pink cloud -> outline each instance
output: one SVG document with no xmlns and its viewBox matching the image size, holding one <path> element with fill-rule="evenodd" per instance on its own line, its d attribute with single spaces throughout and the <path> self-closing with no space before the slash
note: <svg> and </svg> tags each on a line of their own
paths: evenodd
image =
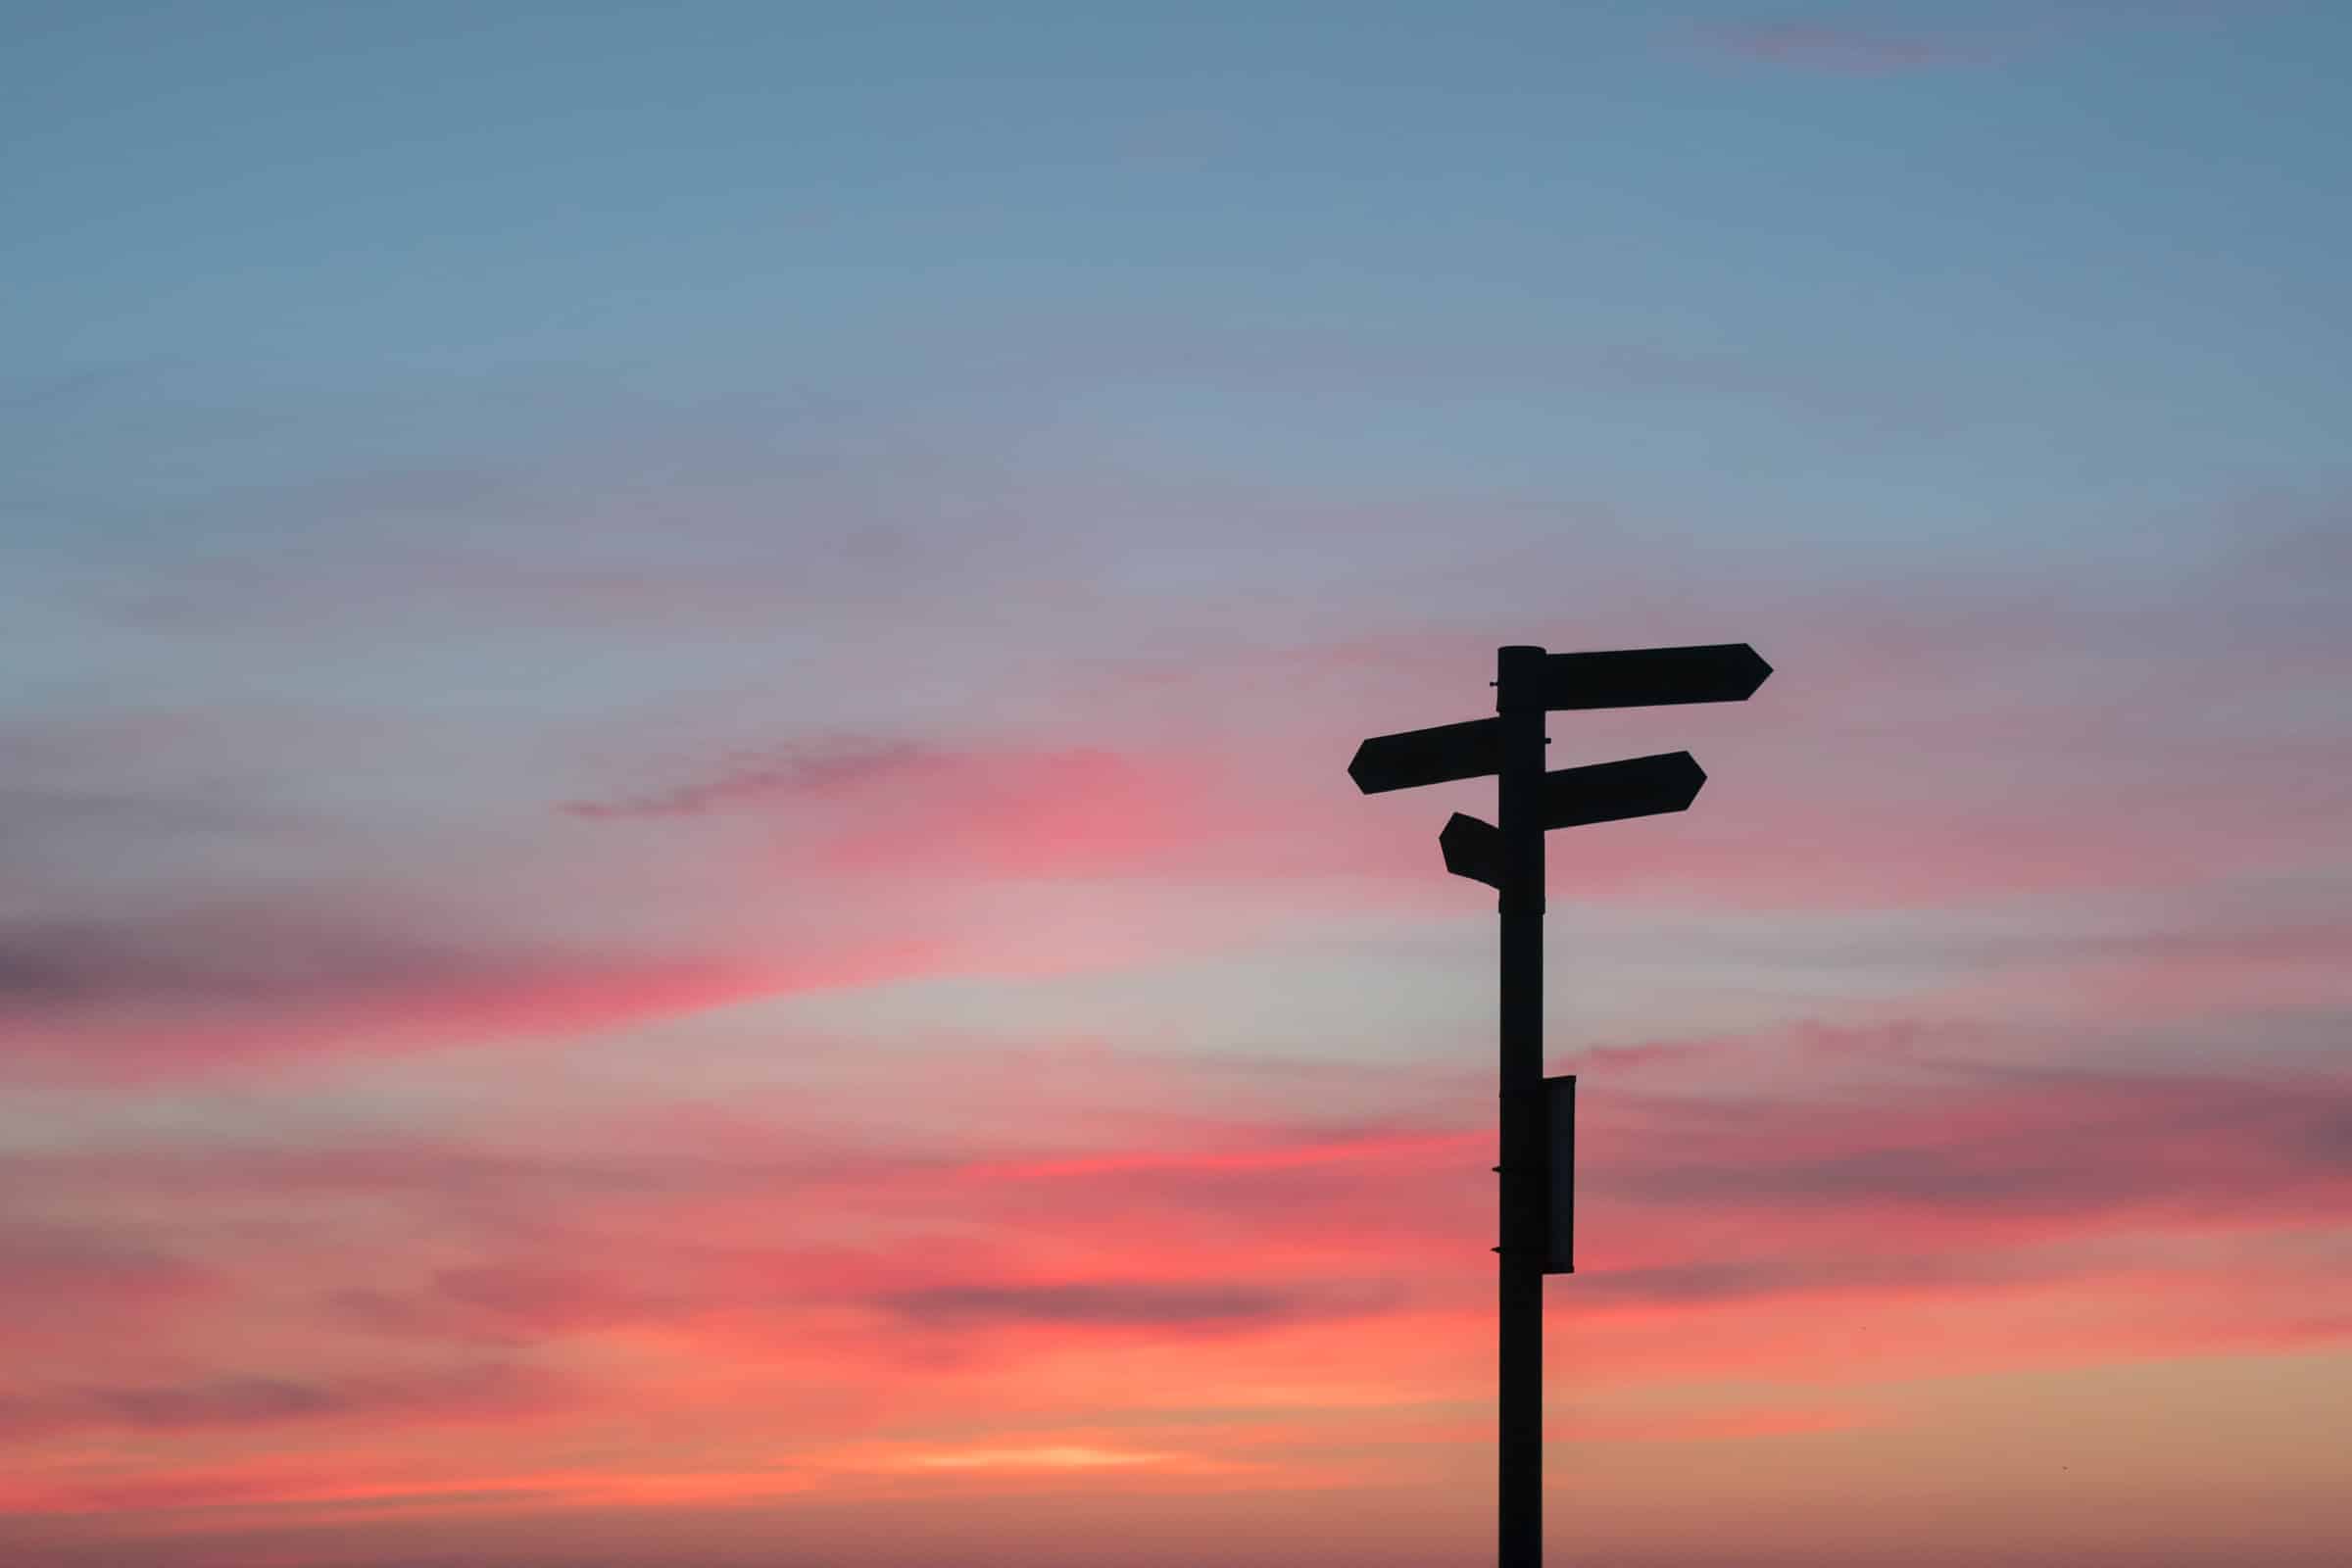
<svg viewBox="0 0 2352 1568">
<path fill-rule="evenodd" d="M 587 1343 L 643 1329 L 745 1343 L 801 1314 L 831 1322 L 831 1344 L 874 1348 L 914 1324 L 942 1345 L 989 1344 L 995 1356 L 1079 1338 L 1153 1339 L 1202 1330 L 1266 1334 L 1299 1321 L 1391 1318 L 1426 1306 L 1476 1310 L 1491 1203 L 1489 1130 L 1472 1124 L 1340 1128 L 1246 1118 L 1181 1133 L 1145 1115 L 1090 1123 L 1096 1148 L 1030 1159 L 898 1156 L 829 1147 L 820 1127 L 781 1103 L 765 1107 L 766 1138 L 710 1140 L 689 1122 L 580 1129 L 575 1146 L 495 1154 L 461 1144 L 17 1156 L 4 1174 L 25 1200 L 111 1213 L 262 1204 L 319 1232 L 306 1250 L 310 1298 L 333 1332 L 483 1344 Z M 2255 1247 L 2283 1227 L 2352 1224 L 2342 1147 L 2352 1095 L 2342 1083 L 1959 1069 L 1927 1062 L 1854 1092 L 1733 1101 L 1623 1087 L 1596 1069 L 1581 1137 L 1584 1266 L 1569 1297 L 1587 1313 L 1705 1315 L 1770 1299 L 1967 1299 L 2130 1273 L 2173 1244 Z M 334 1216 L 379 1213 L 387 1203 L 442 1239 L 423 1255 L 336 1244 Z"/>
<path fill-rule="evenodd" d="M 873 821 L 853 828 L 830 843 L 823 859 L 841 875 L 919 867 L 929 873 L 1051 879 L 1148 870 L 1175 874 L 1217 829 L 1200 766 L 1171 758 L 1134 759 L 1096 748 L 1032 755 L 976 756 L 929 780 L 920 797 L 884 801 Z"/>
<path fill-rule="evenodd" d="M 663 831 L 663 817 L 724 813 L 788 834 L 800 874 L 857 881 L 892 875 L 975 882 L 1125 879 L 1172 886 L 1204 879 L 1280 889 L 1304 905 L 1359 903 L 1368 882 L 1395 907 L 1456 908 L 1477 890 L 1444 880 L 1434 840 L 1444 809 L 1354 799 L 1337 763 L 1318 784 L 1299 777 L 1287 753 L 1273 777 L 1250 780 L 1193 752 L 1032 751 L 1010 748 L 929 751 L 870 742 L 859 750 L 783 748 L 771 760 L 736 763 L 643 796 L 573 804 L 564 809 L 645 834 Z M 1888 795 L 1877 784 L 1859 799 L 1822 790 L 1819 755 L 1802 758 L 1805 788 L 1792 773 L 1798 762 L 1748 742 L 1748 760 L 1714 780 L 1688 816 L 1585 828 L 1555 837 L 1551 858 L 1556 896 L 1811 908 L 1968 905 L 2065 890 L 2171 883 L 2292 861 L 2309 840 L 2303 812 L 2288 808 L 2251 820 L 2224 802 L 2250 779 L 2170 771 L 2162 799 L 2131 812 L 2114 810 L 2114 794 L 2132 778 L 2091 782 L 2071 769 L 2047 774 L 2029 792 L 1986 771 L 1980 799 L 1956 776 L 1933 801 Z M 1577 745 L 1574 725 L 1557 723 L 1555 741 Z M 1606 754 L 1606 740 L 1578 746 Z"/>
<path fill-rule="evenodd" d="M 1208 1485 L 1196 1460 L 1244 1490 L 1352 1482 L 1486 1444 L 1479 1422 L 1431 1425 L 1428 1409 L 1484 1398 L 1490 1327 L 1489 1198 L 1481 1150 L 1426 1140 L 1361 1140 L 1351 1159 L 1287 1153 L 1330 1147 L 1322 1134 L 1265 1125 L 1254 1160 L 1212 1146 L 1137 1171 L 1105 1147 L 1101 1161 L 918 1162 L 835 1173 L 811 1159 L 785 1183 L 774 1169 L 673 1152 L 685 1178 L 651 1190 L 595 1152 L 605 1133 L 583 1128 L 573 1175 L 496 1179 L 396 1247 L 300 1248 L 303 1274 L 318 1289 L 371 1277 L 389 1301 L 414 1284 L 421 1315 L 396 1325 L 319 1296 L 313 1329 L 347 1357 L 370 1341 L 413 1348 L 497 1326 L 540 1362 L 607 1368 L 605 1386 L 565 1385 L 574 1402 L 511 1419 L 557 1423 L 476 1448 L 463 1411 L 366 1399 L 363 1385 L 292 1369 L 271 1376 L 301 1390 L 347 1395 L 368 1435 L 305 1476 L 286 1469 L 315 1400 L 216 1379 L 99 1386 L 159 1394 L 113 1413 L 176 1446 L 104 1478 L 49 1471 L 32 1446 L 8 1494 L 24 1509 L 141 1509 L 266 1503 L 300 1518 L 302 1499 L 428 1512 L 523 1505 L 685 1507 L 787 1493 L 835 1499 L 953 1486 L 980 1494 Z M 1592 1271 L 1554 1284 L 1558 1441 L 1720 1444 L 1844 1429 L 1873 1419 L 1853 1393 L 1666 1411 L 1570 1400 L 1718 1375 L 1799 1375 L 1835 1383 L 2258 1344 L 2322 1343 L 2309 1274 L 2241 1265 L 2227 1292 L 2180 1296 L 2197 1271 L 2100 1254 L 2104 1228 L 2162 1226 L 2165 1212 L 2101 1190 L 2076 1199 L 2071 1250 L 1992 1267 L 1969 1262 L 2047 1230 L 1927 1228 L 1866 1207 L 1842 1220 L 1829 1198 L 1838 1152 L 1879 1147 L 1846 1106 L 1798 1103 L 1786 1132 L 1740 1139 L 1787 1108 L 1642 1103 L 1610 1136 L 1671 1145 L 1652 1169 L 1629 1172 L 1642 1197 L 1595 1192 L 1618 1211 Z M 2096 1096 L 2043 1116 L 2018 1096 L 1961 1089 L 1952 1128 L 1930 1124 L 1930 1098 L 1890 1117 L 1886 1136 L 1951 1145 L 2096 1132 Z M 340 1196 L 296 1189 L 277 1201 L 325 1235 L 435 1183 L 380 1157 L 342 1170 Z M 2085 1138 L 2081 1159 L 2136 1158 L 2139 1188 L 2198 1184 L 2202 1166 L 2285 1142 L 2266 1110 L 2221 1154 L 2191 1138 L 2187 1166 L 2157 1167 L 2130 1137 Z M 1754 1153 L 1763 1179 L 1753 1198 L 1685 1189 L 1686 1168 Z M 274 1168 L 229 1156 L 218 1175 L 264 1200 Z M 1934 1179 L 1910 1202 L 1965 1208 L 1968 1184 Z M 1340 1257 L 1392 1295 L 1330 1293 Z M 2155 1094 L 2164 1111 L 2141 1139 L 2179 1135 L 2186 1102 Z M 1717 1265 L 1718 1216 L 1752 1249 L 1736 1267 Z M 2247 1190 L 2228 1222 L 2258 1225 L 2279 1200 Z M 1890 1234 L 1942 1258 L 1882 1260 L 1872 1239 Z M 241 1432 L 269 1445 L 233 1464 L 208 1446 Z M 1415 1193 L 1458 1186 L 1461 1200 L 1412 1219 Z M 599 1446 L 595 1466 L 553 1462 L 574 1436 Z M 848 1246 L 818 1239 L 845 1224 L 866 1239 Z M 1299 1187 L 1301 1169 L 1349 1181 Z"/>
<path fill-rule="evenodd" d="M 2339 1158 L 2352 1130 L 2352 1082 L 2318 1075 L 2282 1080 L 1953 1065 L 1921 1073 L 1899 1089 L 1838 1099 L 1725 1102 L 1660 1097 L 1628 1098 L 1619 1116 L 1598 1124 L 1590 1141 L 1595 1198 L 1638 1206 L 1771 1217 L 1780 1231 L 1827 1224 L 1835 1236 L 1916 1242 L 2043 1241 L 2102 1230 L 2352 1221 L 2352 1176 Z"/>
<path fill-rule="evenodd" d="M 180 1298 L 203 1288 L 209 1277 L 201 1267 L 151 1250 L 120 1248 L 93 1234 L 60 1227 L 12 1224 L 0 1230 L 0 1301 L 11 1315 L 56 1305 L 77 1312 L 108 1301 L 133 1305 Z"/>
<path fill-rule="evenodd" d="M 542 1413 L 563 1403 L 563 1394 L 543 1377 L 512 1364 L 488 1363 L 415 1375 L 373 1375 L 323 1381 L 257 1374 L 215 1376 L 176 1386 L 84 1384 L 15 1396 L 0 1404 L 0 1431 L 21 1440 L 85 1430 L 172 1433 L 228 1428 L 279 1427 L 290 1424 L 364 1425 L 496 1420 Z"/>
<path fill-rule="evenodd" d="M 1213 766 L 1187 753 L 1134 755 L 1094 747 L 1041 748 L 1006 742 L 950 747 L 879 737 L 821 735 L 725 759 L 708 771 L 640 795 L 567 803 L 559 808 L 567 814 L 601 820 L 737 814 L 775 821 L 797 830 L 806 868 L 827 878 L 858 878 L 885 872 L 1021 880 L 1180 873 L 1205 850 L 1221 864 L 1242 863 L 1226 844 L 1245 821 Z"/>
<path fill-rule="evenodd" d="M 708 775 L 638 796 L 564 803 L 559 808 L 568 814 L 591 818 L 682 816 L 774 805 L 799 800 L 831 800 L 913 773 L 954 775 L 955 758 L 906 740 L 830 734 L 761 752 L 745 752 L 728 757 Z"/>
<path fill-rule="evenodd" d="M 681 956 L 539 942 L 483 932 L 455 936 L 292 907 L 225 906 L 105 920 L 25 922 L 0 927 L 0 1015 L 17 1039 L 19 1066 L 55 1077 L 142 1078 L 317 1052 L 402 1050 L 597 1030 L 753 997 L 862 984 L 926 968 L 934 956 L 921 942 L 842 943 L 768 958 Z"/>
<path fill-rule="evenodd" d="M 1812 1433 L 1850 1431 L 1884 1421 L 1882 1413 L 1853 1408 L 1777 1405 L 1744 1405 L 1680 1410 L 1615 1410 L 1572 1411 L 1546 1421 L 1546 1443 L 1691 1442 L 1741 1441 Z"/>
</svg>

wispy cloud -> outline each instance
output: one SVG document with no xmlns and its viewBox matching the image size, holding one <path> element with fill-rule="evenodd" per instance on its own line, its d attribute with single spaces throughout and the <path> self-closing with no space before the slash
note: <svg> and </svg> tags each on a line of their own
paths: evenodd
<svg viewBox="0 0 2352 1568">
<path fill-rule="evenodd" d="M 0 1018 L 12 1030 L 19 1063 L 68 1077 L 137 1077 L 304 1053 L 398 1050 L 551 1033 L 590 1031 L 752 996 L 859 981 L 897 968 L 914 956 L 908 945 L 760 960 L 616 951 L 478 931 L 468 940 L 421 928 L 291 904 L 191 908 L 110 920 L 0 922 Z"/>
<path fill-rule="evenodd" d="M 831 799 L 917 770 L 954 771 L 956 759 L 910 741 L 854 736 L 828 736 L 788 744 L 765 753 L 743 753 L 727 758 L 706 776 L 640 796 L 562 803 L 561 811 L 590 818 L 685 816 L 720 809 L 773 806 L 807 798 Z"/>
<path fill-rule="evenodd" d="M 1313 1290 L 1205 1285 L 1194 1283 L 1094 1282 L 1025 1286 L 962 1285 L 934 1286 L 882 1298 L 879 1305 L 929 1327 L 969 1327 L 1010 1323 L 1194 1331 L 1353 1314 L 1388 1304 L 1398 1295 L 1394 1289 L 1352 1293 L 1329 1287 Z"/>
<path fill-rule="evenodd" d="M 1853 75 L 1886 75 L 1979 62 L 1985 58 L 1981 52 L 1943 39 L 1860 29 L 1838 24 L 1788 21 L 1717 24 L 1696 29 L 1699 42 L 1716 54 L 1757 64 Z"/>
<path fill-rule="evenodd" d="M 498 1418 L 549 1409 L 560 1396 L 547 1380 L 512 1364 L 484 1363 L 403 1377 L 370 1376 L 324 1382 L 262 1375 L 213 1377 L 181 1385 L 74 1387 L 51 1393 L 14 1396 L 0 1403 L 0 1430 L 20 1437 L 90 1429 L 166 1433 L 221 1428 L 273 1427 L 291 1423 L 421 1422 Z"/>
<path fill-rule="evenodd" d="M 1480 1397 L 1493 1200 L 1484 1094 L 1436 1095 L 1426 1069 L 1402 1067 L 1385 1100 L 1426 1106 L 1420 1117 L 1298 1116 L 1290 1094 L 1267 1098 L 1262 1065 L 1156 1059 L 1103 1072 L 1087 1102 L 1022 1092 L 1069 1071 L 1007 1052 L 989 1094 L 964 1051 L 893 1054 L 896 1082 L 975 1082 L 969 1115 L 992 1125 L 1024 1102 L 1036 1153 L 960 1151 L 942 1127 L 850 1131 L 825 1098 L 776 1086 L 714 1109 L 642 1102 L 470 1131 L 182 1134 L 19 1152 L 0 1164 L 0 1190 L 76 1222 L 4 1250 L 53 1259 L 43 1282 L 116 1278 L 157 1342 L 200 1344 L 220 1313 L 272 1327 L 273 1364 L 125 1368 L 109 1318 L 43 1332 L 44 1378 L 17 1391 L 0 1443 L 31 1456 L 66 1433 L 136 1432 L 222 1498 L 314 1496 L 331 1478 L 218 1465 L 233 1436 L 367 1429 L 368 1443 L 330 1480 L 351 1496 L 438 1498 L 467 1475 L 493 1478 L 476 1496 L 627 1499 L 846 1494 L 881 1475 L 1029 1484 L 1095 1470 L 1211 1480 L 1210 1460 L 1265 1478 L 1315 1475 L 1327 1447 L 1483 1444 L 1480 1431 L 1437 1432 L 1412 1405 Z M 2334 1256 L 2316 1240 L 2346 1221 L 2346 1085 L 2331 1078 L 2025 1071 L 1955 1058 L 1946 1031 L 1887 1027 L 1599 1054 L 1582 1136 L 1584 1268 L 1555 1299 L 1592 1365 L 1578 1385 L 1602 1404 L 1559 1423 L 1561 1439 L 1732 1444 L 1874 1420 L 1831 1397 L 1653 1412 L 1632 1396 L 1658 1379 L 1784 1375 L 1814 1364 L 1823 1320 L 1866 1317 L 1880 1336 L 1842 1358 L 1843 1375 L 1900 1377 L 2236 1345 L 2338 1344 L 2352 1326 L 2312 1306 Z M 557 1416 L 595 1422 L 606 1412 L 644 1440 L 595 1473 L 503 1471 L 468 1433 Z M 28 1460 L 10 1495 L 26 1508 L 168 1506 L 158 1472 L 88 1475 Z M 1743 1097 L 1709 1088 L 1742 1054 L 1839 1068 Z M 691 1442 L 777 1454 L 776 1471 L 670 1465 L 663 1445 Z M 1232 1405 L 1222 1424 L 1171 1438 L 1170 1404 Z M 1060 1449 L 1171 1455 L 1164 1465 L 1055 1464 Z M 199 1250 L 202 1277 L 177 1275 L 162 1238 Z M 918 1454 L 1005 1457 L 926 1466 Z"/>
<path fill-rule="evenodd" d="M 155 1324 L 174 1321 L 209 1298 L 219 1299 L 229 1283 L 213 1268 L 153 1243 L 124 1239 L 103 1223 L 73 1224 L 0 1223 L 0 1346 L 30 1360 L 43 1352 L 87 1342 L 92 1335 L 134 1335 Z"/>
<path fill-rule="evenodd" d="M 1233 797 L 1213 757 L 1167 747 L 1145 755 L 1098 746 L 1049 747 L 1007 738 L 950 746 L 877 737 L 822 736 L 725 759 L 697 777 L 642 794 L 561 805 L 564 814 L 606 820 L 739 815 L 795 833 L 801 862 L 829 877 L 890 875 L 1024 880 L 1149 874 L 1170 877 L 1206 867 L 1263 875 L 1267 867 L 1242 851 L 1280 842 L 1270 825 L 1258 826 Z"/>
</svg>

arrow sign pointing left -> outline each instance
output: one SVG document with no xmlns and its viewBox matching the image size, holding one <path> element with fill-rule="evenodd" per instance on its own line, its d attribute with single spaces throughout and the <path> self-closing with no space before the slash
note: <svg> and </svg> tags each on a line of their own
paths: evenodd
<svg viewBox="0 0 2352 1568">
<path fill-rule="evenodd" d="M 1361 743 L 1348 770 L 1362 794 L 1378 793 L 1497 773 L 1500 765 L 1500 726 L 1498 718 L 1488 718 L 1370 738 Z"/>
<path fill-rule="evenodd" d="M 1453 813 L 1439 836 L 1446 866 L 1450 873 L 1472 879 L 1500 891 L 1503 858 L 1500 831 L 1491 824 L 1463 813 Z"/>
</svg>

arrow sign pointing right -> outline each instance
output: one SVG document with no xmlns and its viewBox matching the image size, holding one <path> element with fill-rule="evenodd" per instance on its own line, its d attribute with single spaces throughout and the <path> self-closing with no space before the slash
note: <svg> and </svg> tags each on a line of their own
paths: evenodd
<svg viewBox="0 0 2352 1568">
<path fill-rule="evenodd" d="M 1348 770 L 1362 794 L 1377 793 L 1496 773 L 1500 765 L 1500 723 L 1495 717 L 1369 738 L 1361 743 Z"/>
<path fill-rule="evenodd" d="M 1543 779 L 1542 810 L 1544 829 L 1561 828 L 1687 809 L 1706 778 L 1690 754 L 1686 751 L 1547 772 Z"/>
<path fill-rule="evenodd" d="M 1541 663 L 1542 707 L 1553 710 L 1745 701 L 1771 673 L 1771 667 L 1747 643 L 1551 654 Z"/>
<path fill-rule="evenodd" d="M 1547 772 L 1543 779 L 1542 823 L 1546 830 L 1684 810 L 1692 803 L 1706 776 L 1688 751 Z M 1504 859 L 1502 833 L 1484 820 L 1457 812 L 1451 816 L 1438 838 L 1448 872 L 1500 889 Z"/>
</svg>

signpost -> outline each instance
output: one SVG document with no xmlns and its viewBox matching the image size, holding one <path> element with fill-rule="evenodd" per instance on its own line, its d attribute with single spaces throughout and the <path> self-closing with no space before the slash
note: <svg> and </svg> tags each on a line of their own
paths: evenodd
<svg viewBox="0 0 2352 1568">
<path fill-rule="evenodd" d="M 1439 835 L 1446 870 L 1497 889 L 1499 920 L 1500 1192 L 1498 1221 L 1498 1568 L 1542 1568 L 1543 1281 L 1545 1274 L 1572 1272 L 1575 1076 L 1543 1077 L 1542 970 L 1545 830 L 1686 809 L 1706 777 L 1687 751 L 1548 772 L 1543 764 L 1546 711 L 1745 700 L 1772 671 L 1745 643 L 1560 654 L 1523 645 L 1497 649 L 1496 716 L 1367 739 L 1348 768 L 1360 791 L 1369 794 L 1494 774 L 1498 778 L 1495 824 L 1456 812 Z"/>
</svg>

